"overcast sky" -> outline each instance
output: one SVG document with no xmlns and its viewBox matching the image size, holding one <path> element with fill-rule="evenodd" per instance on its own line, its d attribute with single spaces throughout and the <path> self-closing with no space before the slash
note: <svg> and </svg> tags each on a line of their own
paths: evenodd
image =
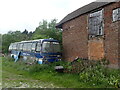
<svg viewBox="0 0 120 90">
<path fill-rule="evenodd" d="M 29 31 L 34 31 L 37 26 L 38 26 L 40 21 L 45 20 L 50 21 L 55 18 L 58 19 L 58 22 L 62 19 L 68 14 L 77 9 L 95 0 L 0 0 L 0 33 L 2 33 L 3 34 L 8 32 L 9 31 L 17 31 L 15 30 L 24 31 L 26 28 Z"/>
</svg>

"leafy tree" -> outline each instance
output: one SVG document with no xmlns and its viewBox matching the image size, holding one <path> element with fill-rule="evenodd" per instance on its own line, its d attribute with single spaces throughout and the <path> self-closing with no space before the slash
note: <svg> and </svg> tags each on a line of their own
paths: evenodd
<svg viewBox="0 0 120 90">
<path fill-rule="evenodd" d="M 26 34 L 27 36 L 28 32 L 26 29 L 22 32 L 22 34 Z"/>
<path fill-rule="evenodd" d="M 34 33 L 32 38 L 35 39 L 45 39 L 52 38 L 60 41 L 61 43 L 62 41 L 62 31 L 60 29 L 56 29 L 55 26 L 57 21 L 58 20 L 55 19 L 51 20 L 51 22 L 46 22 L 48 21 L 44 20 L 43 21 L 39 23 L 39 25 L 36 29 Z"/>
<path fill-rule="evenodd" d="M 28 40 L 30 39 L 29 34 L 25 33 L 21 33 L 20 31 L 10 31 L 6 34 L 3 34 L 2 37 L 2 52 L 4 53 L 8 53 L 8 48 L 11 42 L 12 43 L 21 41 Z"/>
<path fill-rule="evenodd" d="M 0 54 L 2 51 L 2 34 L 0 34 Z"/>
</svg>

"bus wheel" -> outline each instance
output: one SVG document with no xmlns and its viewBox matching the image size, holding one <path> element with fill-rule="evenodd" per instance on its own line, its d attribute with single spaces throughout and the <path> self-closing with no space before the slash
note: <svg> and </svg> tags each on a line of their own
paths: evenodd
<svg viewBox="0 0 120 90">
<path fill-rule="evenodd" d="M 14 55 L 10 56 L 13 58 L 14 58 Z"/>
</svg>

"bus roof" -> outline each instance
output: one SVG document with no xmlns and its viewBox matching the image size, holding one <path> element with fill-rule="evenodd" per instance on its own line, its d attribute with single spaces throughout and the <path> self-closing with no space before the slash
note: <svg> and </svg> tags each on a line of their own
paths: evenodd
<svg viewBox="0 0 120 90">
<path fill-rule="evenodd" d="M 58 40 L 50 39 L 38 39 L 34 40 L 31 40 L 18 42 L 10 43 L 13 44 L 23 43 L 34 42 L 38 42 L 51 41 L 58 42 Z"/>
</svg>

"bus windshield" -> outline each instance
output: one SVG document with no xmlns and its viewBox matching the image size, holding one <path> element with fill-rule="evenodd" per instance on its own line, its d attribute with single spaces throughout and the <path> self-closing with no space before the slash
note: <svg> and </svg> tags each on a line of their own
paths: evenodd
<svg viewBox="0 0 120 90">
<path fill-rule="evenodd" d="M 42 45 L 42 52 L 49 53 L 57 53 L 61 52 L 60 48 L 60 44 L 58 42 L 54 42 L 44 41 Z"/>
</svg>

